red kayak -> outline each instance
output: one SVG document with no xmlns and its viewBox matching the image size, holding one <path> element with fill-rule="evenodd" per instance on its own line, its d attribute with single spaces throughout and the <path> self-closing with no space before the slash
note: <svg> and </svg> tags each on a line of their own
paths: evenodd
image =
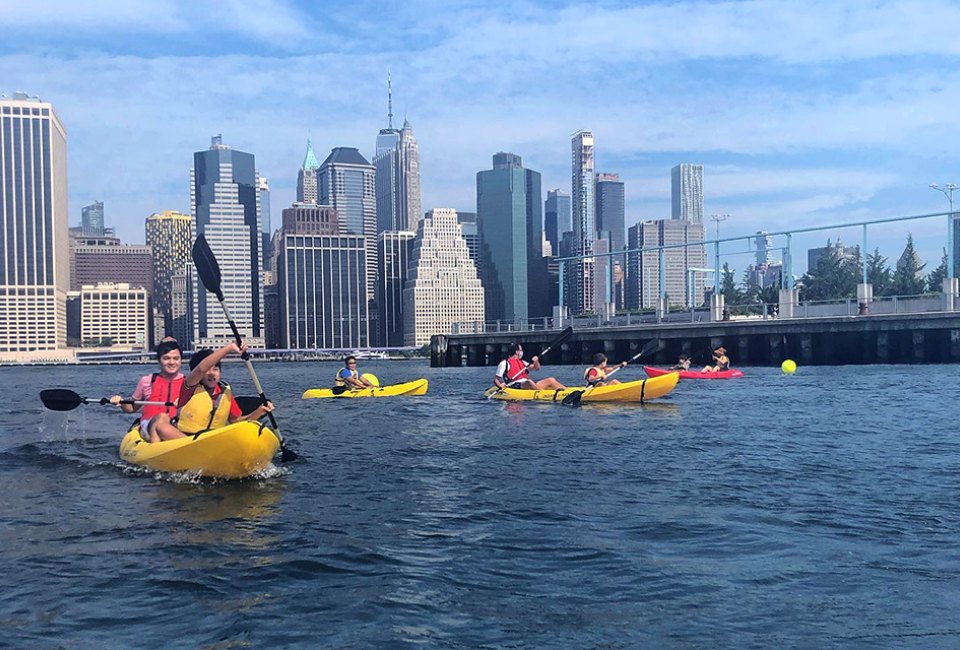
<svg viewBox="0 0 960 650">
<path fill-rule="evenodd" d="M 743 372 L 737 369 L 716 372 L 682 371 L 662 369 L 648 366 L 643 366 L 644 370 L 649 377 L 655 377 L 665 375 L 673 372 L 677 372 L 681 379 L 730 379 L 744 376 Z"/>
</svg>

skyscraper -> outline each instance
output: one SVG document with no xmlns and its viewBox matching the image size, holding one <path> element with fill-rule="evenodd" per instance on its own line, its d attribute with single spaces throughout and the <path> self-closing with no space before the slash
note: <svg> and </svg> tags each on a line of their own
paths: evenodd
<svg viewBox="0 0 960 650">
<path fill-rule="evenodd" d="M 81 210 L 82 218 L 81 222 L 82 232 L 86 235 L 91 235 L 95 236 L 104 234 L 104 203 L 96 200 L 92 205 L 84 206 Z"/>
<path fill-rule="evenodd" d="M 548 291 L 548 278 L 546 262 L 542 256 L 542 211 L 541 177 L 539 172 L 523 168 L 521 157 L 514 154 L 501 152 L 493 155 L 493 169 L 477 172 L 477 221 L 485 299 L 485 314 L 488 319 L 514 321 L 547 316 L 552 307 Z"/>
<path fill-rule="evenodd" d="M 548 190 L 544 210 L 544 218 L 546 237 L 550 244 L 554 256 L 559 256 L 560 244 L 564 232 L 572 231 L 571 204 L 570 195 L 560 189 Z"/>
<path fill-rule="evenodd" d="M 630 228 L 628 245 L 630 250 L 646 248 L 645 252 L 628 254 L 626 304 L 628 308 L 655 308 L 660 297 L 661 283 L 669 306 L 693 307 L 703 303 L 703 285 L 700 272 L 690 270 L 704 267 L 705 261 L 704 247 L 696 245 L 663 249 L 664 273 L 662 279 L 660 272 L 660 253 L 656 247 L 703 242 L 703 224 L 694 224 L 684 220 L 662 220 L 641 222 Z"/>
<path fill-rule="evenodd" d="M 418 146 L 410 122 L 405 120 L 402 130 L 394 129 L 392 121 L 392 89 L 388 76 L 388 126 L 379 132 L 376 142 L 376 152 L 373 161 L 376 171 L 376 208 L 377 232 L 391 231 L 408 231 L 414 229 L 421 215 L 420 171 Z"/>
<path fill-rule="evenodd" d="M 268 179 L 262 176 L 258 176 L 258 191 L 261 229 L 261 269 L 265 269 L 268 267 L 270 258 L 271 214 L 270 207 L 270 191 Z"/>
<path fill-rule="evenodd" d="M 261 232 L 258 181 L 254 155 L 231 149 L 218 135 L 211 138 L 211 148 L 194 154 L 194 167 L 191 171 L 191 214 L 193 218 L 193 238 L 203 233 L 220 266 L 225 301 L 239 329 L 252 347 L 262 347 L 264 324 L 263 283 L 261 273 Z M 232 336 L 232 331 L 214 296 L 208 293 L 195 276 L 193 289 L 194 344 L 199 347 L 215 347 Z"/>
<path fill-rule="evenodd" d="M 326 348 L 341 349 L 363 348 L 369 346 L 366 245 L 364 236 L 346 233 L 339 227 L 337 211 L 328 206 L 298 203 L 283 211 L 283 226 L 277 244 L 277 285 L 282 347 L 300 349 Z"/>
<path fill-rule="evenodd" d="M 185 275 L 185 267 L 190 264 L 191 246 L 191 216 L 175 211 L 166 211 L 150 215 L 145 222 L 145 242 L 151 250 L 154 305 L 163 318 L 164 331 L 169 334 L 173 333 L 174 320 L 173 301 L 173 278 L 177 275 Z"/>
<path fill-rule="evenodd" d="M 473 212 L 457 211 L 458 222 L 460 225 L 462 235 L 466 243 L 471 258 L 477 266 L 478 273 L 481 272 L 479 264 L 479 247 L 480 249 L 477 222 L 477 213 Z"/>
<path fill-rule="evenodd" d="M 594 284 L 592 252 L 597 231 L 595 215 L 595 176 L 594 137 L 590 130 L 581 130 L 573 135 L 571 143 L 572 165 L 572 206 L 573 228 L 575 235 L 576 254 L 588 257 L 574 264 L 568 264 L 567 268 L 572 271 L 577 291 L 568 298 L 574 313 L 592 312 L 595 308 Z"/>
<path fill-rule="evenodd" d="M 12 99 L 0 99 L 0 248 L 3 252 L 3 262 L 0 266 L 0 352 L 24 352 L 62 348 L 66 345 L 66 295 L 69 288 L 69 263 L 66 132 L 51 104 L 22 93 L 15 93 Z"/>
<path fill-rule="evenodd" d="M 313 150 L 310 138 L 307 138 L 307 149 L 304 161 L 298 173 L 297 198 L 297 202 L 302 203 L 311 203 L 316 204 L 318 200 L 318 188 L 317 171 L 320 166 Z"/>
<path fill-rule="evenodd" d="M 597 230 L 608 234 L 610 252 L 624 250 L 625 236 L 624 224 L 625 220 L 625 206 L 624 183 L 620 181 L 618 174 L 604 173 L 598 173 L 596 179 L 596 208 Z"/>
<path fill-rule="evenodd" d="M 672 219 L 685 220 L 695 224 L 703 224 L 703 205 L 704 201 L 703 188 L 703 165 L 682 163 L 673 167 L 671 171 L 672 189 Z"/>
<path fill-rule="evenodd" d="M 388 347 L 396 347 L 404 345 L 404 333 L 403 290 L 408 276 L 412 246 L 416 233 L 409 231 L 385 231 L 378 234 L 378 263 L 376 297 L 379 318 L 378 323 L 379 330 L 378 345 Z"/>
<path fill-rule="evenodd" d="M 373 300 L 376 268 L 376 215 L 375 168 L 360 153 L 356 148 L 338 147 L 333 149 L 319 168 L 318 177 L 319 204 L 334 207 L 338 215 L 340 232 L 363 236 L 367 250 L 364 260 L 368 266 L 365 277 L 367 284 L 367 299 Z"/>
<path fill-rule="evenodd" d="M 403 293 L 404 335 L 407 346 L 421 346 L 429 343 L 431 334 L 450 334 L 452 323 L 484 322 L 484 291 L 474 265 L 470 258 L 458 224 L 456 211 L 452 209 L 432 209 L 419 223 L 412 250 L 409 275 Z"/>
</svg>

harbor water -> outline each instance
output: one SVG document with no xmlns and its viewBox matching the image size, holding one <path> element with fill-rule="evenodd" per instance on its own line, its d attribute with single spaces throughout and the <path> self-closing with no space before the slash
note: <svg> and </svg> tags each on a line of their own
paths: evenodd
<svg viewBox="0 0 960 650">
<path fill-rule="evenodd" d="M 126 392 L 153 366 L 0 368 L 9 395 L 0 415 L 0 646 L 31 648 L 320 648 L 957 648 L 960 644 L 960 448 L 957 366 L 802 367 L 792 376 L 773 368 L 746 368 L 745 378 L 728 381 L 682 381 L 670 396 L 646 405 L 505 403 L 483 400 L 493 368 L 430 369 L 424 361 L 360 363 L 387 384 L 427 376 L 431 385 L 427 396 L 372 400 L 300 400 L 304 388 L 331 385 L 337 363 L 260 363 L 257 368 L 288 443 L 302 458 L 247 481 L 221 482 L 158 474 L 120 463 L 116 448 L 133 416 L 92 404 L 64 414 L 44 410 L 37 395 L 42 388 L 68 387 L 92 398 Z M 243 364 L 226 363 L 222 374 L 238 394 L 254 393 Z M 551 367 L 540 371 L 572 385 L 583 368 Z M 630 366 L 618 378 L 640 378 L 641 369 Z"/>
</svg>

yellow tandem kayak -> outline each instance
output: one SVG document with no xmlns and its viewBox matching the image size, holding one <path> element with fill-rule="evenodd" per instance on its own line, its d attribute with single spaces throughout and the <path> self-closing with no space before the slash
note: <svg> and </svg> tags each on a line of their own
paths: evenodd
<svg viewBox="0 0 960 650">
<path fill-rule="evenodd" d="M 359 389 L 329 388 L 308 389 L 302 394 L 302 399 L 319 398 L 348 398 L 371 397 L 386 397 L 412 395 L 423 395 L 427 393 L 428 385 L 428 379 L 421 378 L 416 380 L 404 383 L 378 387 Z"/>
<path fill-rule="evenodd" d="M 257 422 L 239 422 L 227 426 L 178 439 L 151 443 L 145 441 L 141 438 L 138 424 L 125 435 L 120 445 L 120 458 L 129 463 L 164 472 L 183 472 L 196 473 L 202 476 L 232 479 L 246 478 L 267 468 L 279 448 L 279 440 L 272 430 Z"/>
<path fill-rule="evenodd" d="M 498 393 L 496 388 L 492 387 L 485 392 L 485 397 L 499 400 L 518 401 L 532 400 L 561 402 L 563 398 L 577 391 L 584 391 L 581 400 L 585 402 L 630 402 L 641 403 L 664 396 L 671 392 L 678 383 L 679 376 L 676 372 L 663 376 L 610 385 L 603 385 L 591 388 L 581 387 L 569 387 L 565 389 L 555 389 L 535 390 L 506 388 Z"/>
</svg>

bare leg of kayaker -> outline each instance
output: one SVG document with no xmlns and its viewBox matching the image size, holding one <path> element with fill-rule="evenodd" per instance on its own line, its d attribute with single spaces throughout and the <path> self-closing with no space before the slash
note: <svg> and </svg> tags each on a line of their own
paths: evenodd
<svg viewBox="0 0 960 650">
<path fill-rule="evenodd" d="M 549 377 L 532 383 L 536 384 L 536 388 L 541 390 L 548 389 L 564 389 L 567 387 L 562 384 L 552 377 Z"/>
<path fill-rule="evenodd" d="M 169 416 L 166 414 L 158 414 L 151 419 L 150 426 L 150 443 L 186 437 L 186 435 L 178 429 L 175 425 L 171 423 Z"/>
</svg>

